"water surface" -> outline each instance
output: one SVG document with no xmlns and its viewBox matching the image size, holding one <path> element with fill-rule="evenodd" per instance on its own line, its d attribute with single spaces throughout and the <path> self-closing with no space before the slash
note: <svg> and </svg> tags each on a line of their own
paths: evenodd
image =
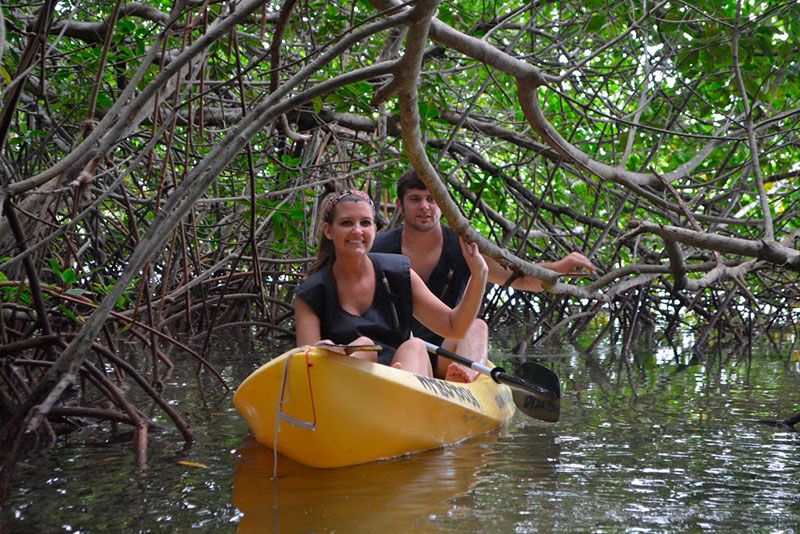
<svg viewBox="0 0 800 534">
<path fill-rule="evenodd" d="M 549 424 L 531 420 L 519 412 L 507 427 L 461 444 L 390 461 L 333 470 L 313 470 L 280 457 L 275 468 L 272 451 L 256 443 L 231 405 L 231 397 L 209 378 L 196 378 L 194 364 L 179 366 L 167 387 L 179 397 L 174 404 L 188 416 L 199 441 L 187 452 L 176 430 L 151 435 L 149 468 L 137 472 L 128 438 L 109 443 L 107 433 L 80 432 L 51 451 L 36 454 L 18 468 L 15 489 L 1 510 L 0 532 L 60 531 L 71 532 L 208 530 L 218 532 L 466 532 L 479 531 L 506 532 L 660 532 L 749 530 L 795 532 L 800 528 L 800 435 L 755 423 L 755 418 L 793 415 L 799 408 L 800 365 L 788 355 L 762 354 L 684 367 L 652 350 L 628 362 L 610 352 L 585 355 L 566 348 L 535 355 L 560 374 L 564 396 L 560 423 Z M 215 358 L 229 383 L 239 383 L 262 359 L 251 349 L 219 346 Z"/>
</svg>

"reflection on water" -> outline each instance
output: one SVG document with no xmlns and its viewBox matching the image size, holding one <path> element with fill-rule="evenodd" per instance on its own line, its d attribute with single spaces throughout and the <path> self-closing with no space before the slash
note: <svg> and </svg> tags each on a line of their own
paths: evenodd
<svg viewBox="0 0 800 534">
<path fill-rule="evenodd" d="M 266 532 L 378 531 L 399 532 L 414 530 L 426 531 L 433 528 L 452 512 L 451 498 L 470 490 L 479 478 L 480 471 L 493 461 L 497 432 L 466 441 L 462 444 L 394 460 L 336 469 L 315 469 L 303 466 L 283 457 L 278 457 L 278 478 L 273 478 L 273 452 L 249 438 L 241 445 L 239 459 L 235 467 L 233 487 L 233 504 L 243 513 L 238 532 L 247 533 Z"/>
<path fill-rule="evenodd" d="M 32 458 L 18 470 L 17 487 L 0 512 L 0 532 L 63 531 L 184 531 L 198 528 L 216 532 L 567 532 L 797 531 L 800 524 L 800 433 L 786 432 L 752 422 L 759 417 L 789 416 L 799 410 L 800 368 L 788 358 L 757 358 L 718 365 L 684 367 L 643 357 L 628 367 L 613 359 L 567 353 L 550 355 L 546 363 L 562 377 L 562 420 L 553 425 L 532 420 L 519 413 L 505 429 L 457 445 L 396 460 L 332 470 L 313 470 L 280 457 L 274 481 L 272 451 L 255 443 L 227 397 L 194 387 L 194 366 L 176 372 L 171 387 L 186 394 L 178 402 L 199 438 L 189 455 L 180 454 L 180 437 L 173 431 L 152 435 L 150 467 L 145 473 L 136 472 L 129 442 L 84 444 L 98 438 L 89 432 L 71 437 L 69 445 Z M 260 363 L 260 356 L 224 349 L 216 356 L 229 358 L 223 373 L 236 384 Z"/>
</svg>

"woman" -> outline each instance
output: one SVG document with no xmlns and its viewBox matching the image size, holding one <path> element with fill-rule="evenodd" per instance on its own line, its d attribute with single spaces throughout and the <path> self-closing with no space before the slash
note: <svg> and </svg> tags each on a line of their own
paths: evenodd
<svg viewBox="0 0 800 534">
<path fill-rule="evenodd" d="M 382 345 L 382 351 L 356 351 L 352 356 L 389 365 L 427 376 L 432 376 L 431 362 L 424 344 L 420 339 L 409 339 L 412 315 L 433 331 L 449 339 L 459 339 L 464 336 L 480 307 L 487 277 L 488 268 L 476 245 L 462 243 L 462 251 L 469 267 L 471 275 L 461 302 L 452 310 L 439 300 L 411 268 L 408 259 L 402 255 L 369 253 L 376 232 L 374 206 L 368 195 L 359 190 L 344 190 L 334 195 L 326 204 L 322 213 L 323 235 L 317 260 L 298 290 L 295 305 L 297 346 L 324 343 L 359 345 Z"/>
</svg>

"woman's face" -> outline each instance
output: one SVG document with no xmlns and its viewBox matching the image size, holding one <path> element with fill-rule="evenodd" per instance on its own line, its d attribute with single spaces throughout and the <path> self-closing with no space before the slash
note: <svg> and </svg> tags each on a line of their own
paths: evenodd
<svg viewBox="0 0 800 534">
<path fill-rule="evenodd" d="M 348 255 L 362 255 L 367 253 L 371 248 L 375 235 L 375 228 L 373 211 L 368 202 L 344 200 L 335 205 L 332 222 L 323 224 L 324 235 L 333 242 L 337 257 L 342 257 Z"/>
</svg>

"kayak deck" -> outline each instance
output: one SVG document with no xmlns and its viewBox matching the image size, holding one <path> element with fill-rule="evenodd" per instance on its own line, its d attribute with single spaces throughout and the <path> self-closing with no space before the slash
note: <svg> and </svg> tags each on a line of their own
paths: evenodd
<svg viewBox="0 0 800 534">
<path fill-rule="evenodd" d="M 502 425 L 511 418 L 515 410 L 510 389 L 483 375 L 470 384 L 448 382 L 357 359 L 317 347 L 306 346 L 290 350 L 259 368 L 242 383 L 234 395 L 234 404 L 249 426 L 257 441 L 300 463 L 314 467 L 327 468 L 359 464 L 439 447 L 487 432 Z"/>
</svg>

